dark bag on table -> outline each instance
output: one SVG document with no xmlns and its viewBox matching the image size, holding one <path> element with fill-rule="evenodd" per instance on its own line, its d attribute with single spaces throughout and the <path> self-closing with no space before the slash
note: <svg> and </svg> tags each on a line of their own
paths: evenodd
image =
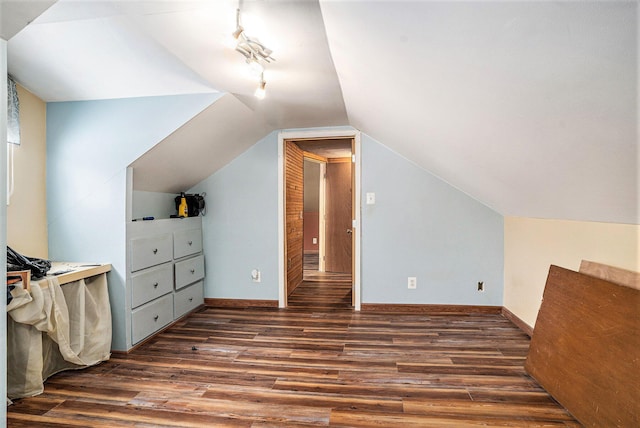
<svg viewBox="0 0 640 428">
<path fill-rule="evenodd" d="M 38 279 L 44 277 L 51 268 L 51 262 L 48 260 L 23 256 L 7 246 L 7 272 L 14 271 L 30 270 L 31 272 L 32 279 Z"/>
</svg>

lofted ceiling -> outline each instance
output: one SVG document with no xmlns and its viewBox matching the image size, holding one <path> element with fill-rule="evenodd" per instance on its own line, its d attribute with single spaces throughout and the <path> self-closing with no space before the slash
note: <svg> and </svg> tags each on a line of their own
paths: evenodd
<svg viewBox="0 0 640 428">
<path fill-rule="evenodd" d="M 322 1 L 322 9 L 330 45 L 351 125 L 360 129 L 456 187 L 506 215 L 516 216 L 638 223 L 638 10 L 637 2 L 338 2 Z M 363 72 L 360 66 L 371 58 L 377 59 Z"/>
<path fill-rule="evenodd" d="M 275 62 L 266 67 L 267 99 L 254 99 L 255 80 L 245 74 L 244 58 L 230 46 L 237 0 L 99 1 L 60 0 L 27 2 L 2 0 L 2 38 L 8 38 L 8 70 L 18 82 L 47 102 L 213 92 L 227 93 L 220 100 L 230 106 L 226 114 L 215 107 L 187 124 L 185 132 L 195 142 L 199 135 L 221 140 L 213 145 L 220 159 L 232 159 L 239 147 L 225 141 L 237 134 L 237 126 L 244 126 L 243 139 L 275 129 L 351 125 L 504 215 L 640 224 L 638 162 L 638 22 L 640 15 L 637 1 L 509 1 L 245 0 L 242 4 L 245 29 L 274 51 Z M 170 141 L 155 151 L 171 153 Z M 209 174 L 221 166 L 210 165 L 201 172 Z M 198 159 L 198 155 L 184 149 L 180 154 Z M 210 130 L 213 122 L 221 129 Z"/>
<path fill-rule="evenodd" d="M 22 31 L 11 38 L 8 44 L 9 73 L 21 84 L 47 102 L 77 100 L 87 100 L 226 91 L 239 98 L 263 120 L 275 128 L 338 125 L 348 124 L 337 75 L 331 59 L 318 2 L 309 0 L 271 1 L 243 1 L 242 6 L 243 24 L 248 34 L 255 37 L 273 50 L 276 61 L 268 65 L 265 75 L 267 83 L 268 99 L 258 100 L 253 96 L 258 79 L 248 74 L 244 57 L 235 51 L 231 33 L 235 30 L 237 1 L 223 0 L 114 1 L 59 0 Z"/>
</svg>

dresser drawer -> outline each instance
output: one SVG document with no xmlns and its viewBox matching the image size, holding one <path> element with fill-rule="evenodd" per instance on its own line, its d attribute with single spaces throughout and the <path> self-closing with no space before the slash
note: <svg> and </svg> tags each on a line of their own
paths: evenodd
<svg viewBox="0 0 640 428">
<path fill-rule="evenodd" d="M 164 234 L 151 237 L 143 238 L 139 238 L 131 240 L 131 270 L 132 272 L 152 266 L 167 262 L 172 260 L 173 251 L 171 234 Z"/>
<path fill-rule="evenodd" d="M 203 280 L 177 291 L 174 296 L 174 317 L 178 318 L 204 303 L 203 290 Z"/>
<path fill-rule="evenodd" d="M 143 304 L 172 291 L 173 289 L 173 266 L 170 262 L 162 265 L 137 272 L 131 276 L 132 298 L 132 308 L 135 308 Z"/>
<path fill-rule="evenodd" d="M 202 251 L 202 233 L 200 228 L 196 229 L 192 229 L 182 230 L 174 232 L 173 253 L 174 258 L 177 259 L 190 255 L 198 253 Z"/>
<path fill-rule="evenodd" d="M 195 282 L 203 278 L 205 274 L 204 269 L 204 256 L 201 255 L 196 257 L 191 258 L 175 263 L 175 289 L 177 290 L 187 285 Z"/>
<path fill-rule="evenodd" d="M 173 321 L 173 294 L 168 294 L 144 305 L 136 309 L 132 313 L 132 343 L 134 344 L 142 340 Z"/>
</svg>

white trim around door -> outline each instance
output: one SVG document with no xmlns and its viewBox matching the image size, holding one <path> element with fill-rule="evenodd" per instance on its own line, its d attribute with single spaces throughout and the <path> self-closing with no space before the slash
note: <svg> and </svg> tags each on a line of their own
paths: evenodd
<svg viewBox="0 0 640 428">
<path fill-rule="evenodd" d="M 284 196 L 284 145 L 286 140 L 334 138 L 353 138 L 355 143 L 355 187 L 354 191 L 355 215 L 355 264 L 353 268 L 353 279 L 354 309 L 358 312 L 361 308 L 361 269 L 361 205 L 361 133 L 356 130 L 313 130 L 311 131 L 281 131 L 278 136 L 278 262 L 279 270 L 278 274 L 279 302 L 279 307 L 283 309 L 286 305 L 285 289 L 286 291 L 285 276 L 286 269 L 285 258 L 285 249 L 284 245 L 285 235 Z"/>
</svg>

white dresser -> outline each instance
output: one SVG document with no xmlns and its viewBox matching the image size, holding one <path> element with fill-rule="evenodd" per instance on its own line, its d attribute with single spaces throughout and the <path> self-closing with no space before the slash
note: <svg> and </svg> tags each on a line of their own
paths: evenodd
<svg viewBox="0 0 640 428">
<path fill-rule="evenodd" d="M 130 331 L 127 342 L 128 349 L 203 304 L 204 256 L 202 252 L 202 234 L 201 217 L 180 219 L 164 219 L 132 222 L 127 225 L 127 290 L 130 294 L 129 317 Z"/>
</svg>

